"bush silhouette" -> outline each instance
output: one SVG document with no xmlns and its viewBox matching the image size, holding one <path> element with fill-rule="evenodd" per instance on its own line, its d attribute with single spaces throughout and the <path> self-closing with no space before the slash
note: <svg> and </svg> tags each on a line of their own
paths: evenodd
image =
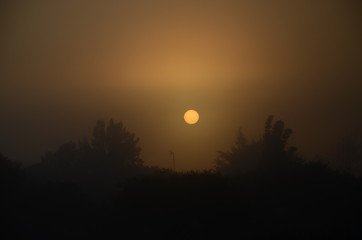
<svg viewBox="0 0 362 240">
<path fill-rule="evenodd" d="M 50 180 L 75 182 L 87 188 L 91 188 L 93 192 L 95 185 L 101 191 L 106 191 L 106 189 L 112 185 L 114 189 L 117 183 L 123 179 L 137 174 L 145 169 L 143 166 L 143 162 L 140 157 L 141 148 L 138 146 L 139 139 L 120 122 L 116 123 L 110 119 L 108 126 L 102 121 L 97 121 L 96 125 L 93 130 L 93 135 L 90 142 L 85 138 L 77 143 L 73 142 L 69 142 L 62 144 L 56 152 L 49 152 L 44 155 L 40 164 L 35 165 L 29 168 L 29 171 Z"/>
<path fill-rule="evenodd" d="M 343 239 L 359 239 L 362 234 L 361 179 L 333 171 L 321 162 L 303 162 L 295 155 L 295 148 L 287 145 L 292 130 L 285 128 L 283 121 L 275 121 L 271 115 L 265 122 L 264 134 L 257 141 L 248 141 L 240 129 L 235 143 L 229 152 L 220 152 L 217 171 L 192 172 L 177 172 L 156 167 L 144 167 L 139 157 L 138 139 L 121 124 L 110 121 L 108 125 L 101 121 L 97 122 L 90 140 L 84 139 L 78 143 L 70 142 L 63 144 L 57 151 L 47 153 L 40 164 L 24 169 L 0 154 L 0 186 L 3 202 L 0 209 L 4 219 L 3 234 L 11 238 L 50 239 L 56 236 L 62 239 L 75 237 L 88 238 L 124 238 L 129 235 L 136 239 L 149 237 L 187 239 L 201 238 L 286 239 L 322 239 L 336 237 Z M 357 147 L 342 148 L 343 156 L 357 156 Z M 29 171 L 36 174 L 30 175 Z"/>
<path fill-rule="evenodd" d="M 266 119 L 265 124 L 264 133 L 262 138 L 248 142 L 240 128 L 236 140 L 230 151 L 225 152 L 219 151 L 219 155 L 216 161 L 216 169 L 228 175 L 233 175 L 250 171 L 266 167 L 268 168 L 272 168 L 278 165 L 280 166 L 287 163 L 296 160 L 300 160 L 295 156 L 296 148 L 287 146 L 288 140 L 292 133 L 292 129 L 285 128 L 283 120 L 279 120 L 273 123 L 273 115 L 271 115 Z"/>
<path fill-rule="evenodd" d="M 114 123 L 114 121 L 110 119 L 108 126 L 102 121 L 98 121 L 93 131 L 92 148 L 94 154 L 98 155 L 106 160 L 111 161 L 117 161 L 123 164 L 128 165 L 142 165 L 143 163 L 139 156 L 142 149 L 138 146 L 139 138 L 136 138 L 134 133 L 129 132 L 123 125 L 122 122 Z"/>
</svg>

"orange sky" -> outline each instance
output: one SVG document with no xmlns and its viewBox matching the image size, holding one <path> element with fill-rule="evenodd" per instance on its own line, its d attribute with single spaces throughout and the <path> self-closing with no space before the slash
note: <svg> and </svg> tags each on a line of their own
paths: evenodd
<svg viewBox="0 0 362 240">
<path fill-rule="evenodd" d="M 186 1 L 18 1 L 2 1 L 0 9 L 0 66 L 0 109 L 2 113 L 0 120 L 0 152 L 26 163 L 36 162 L 44 151 L 54 150 L 63 142 L 89 136 L 96 120 L 113 118 L 124 122 L 126 126 L 140 137 L 146 163 L 171 168 L 170 150 L 175 151 L 178 169 L 212 168 L 215 151 L 228 149 L 233 141 L 238 127 L 242 126 L 247 136 L 254 139 L 261 135 L 264 119 L 271 113 L 284 120 L 295 132 L 292 139 L 302 153 L 309 156 L 326 149 L 337 137 L 355 132 L 361 122 L 362 56 L 361 4 L 356 1 L 334 1 Z M 190 126 L 183 123 L 183 114 L 188 109 L 197 109 L 200 114 L 200 123 Z"/>
</svg>

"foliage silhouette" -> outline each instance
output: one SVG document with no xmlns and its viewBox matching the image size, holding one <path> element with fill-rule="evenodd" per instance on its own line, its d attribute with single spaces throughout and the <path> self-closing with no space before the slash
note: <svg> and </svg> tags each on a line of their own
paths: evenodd
<svg viewBox="0 0 362 240">
<path fill-rule="evenodd" d="M 141 148 L 139 146 L 139 140 L 135 135 L 125 128 L 121 122 L 116 123 L 110 119 L 108 126 L 102 121 L 97 121 L 96 125 L 93 130 L 93 134 L 90 145 L 86 137 L 78 143 L 73 142 L 69 142 L 62 144 L 56 152 L 47 152 L 42 158 L 41 163 L 32 166 L 27 170 L 34 175 L 39 176 L 52 181 L 74 182 L 89 194 L 98 197 L 109 194 L 117 191 L 116 184 L 123 179 L 139 174 L 148 170 L 143 166 L 143 162 L 140 157 Z"/>
<path fill-rule="evenodd" d="M 95 129 L 92 143 L 96 142 L 105 141 L 101 145 L 105 146 L 105 152 L 107 160 L 116 161 L 120 161 L 124 164 L 129 165 L 142 165 L 143 163 L 139 156 L 142 149 L 138 146 L 139 138 L 136 138 L 134 133 L 129 132 L 123 125 L 122 122 L 115 123 L 111 119 L 105 133 L 104 129 L 97 129 L 97 126 Z M 97 139 L 96 129 L 102 132 L 100 139 Z M 104 141 L 102 138 L 103 134 L 104 131 L 105 135 Z M 104 126 L 102 123 L 99 125 Z"/>
<path fill-rule="evenodd" d="M 89 144 L 86 138 L 77 145 L 75 142 L 68 142 L 64 144 L 55 152 L 50 152 L 44 155 L 42 159 L 43 162 L 62 161 L 67 164 L 73 163 L 80 160 L 84 160 L 84 158 L 92 157 L 93 159 L 101 161 L 108 161 L 113 162 L 117 161 L 118 164 L 125 165 L 142 165 L 143 161 L 139 157 L 141 149 L 138 145 L 139 139 L 135 137 L 135 134 L 130 132 L 123 126 L 122 122 L 116 123 L 111 119 L 107 127 L 104 121 L 97 121 L 95 128 L 93 130 L 93 134 L 91 144 Z"/>
<path fill-rule="evenodd" d="M 264 134 L 260 140 L 248 142 L 240 130 L 238 136 L 230 152 L 220 152 L 220 164 L 214 171 L 194 172 L 176 172 L 156 167 L 146 167 L 137 159 L 139 155 L 138 140 L 120 124 L 98 122 L 91 140 L 84 139 L 78 143 L 70 142 L 64 144 L 55 152 L 47 153 L 40 164 L 27 168 L 22 168 L 0 154 L 0 171 L 2 202 L 0 209 L 4 220 L 2 226 L 2 239 L 52 239 L 56 238 L 63 239 L 75 237 L 86 238 L 159 238 L 192 239 L 198 238 L 287 239 L 326 239 L 330 238 L 351 239 L 360 239 L 362 235 L 362 191 L 362 180 L 345 173 L 334 171 L 321 162 L 312 162 L 302 161 L 295 155 L 295 148 L 288 147 L 288 140 L 291 132 L 282 121 L 273 122 L 273 117 L 268 117 L 265 123 Z M 103 194 L 103 199 L 95 199 L 85 191 L 85 181 L 97 196 L 111 186 L 116 194 Z"/>
<path fill-rule="evenodd" d="M 249 142 L 245 137 L 240 128 L 235 142 L 230 151 L 225 152 L 219 151 L 219 155 L 216 161 L 216 169 L 227 175 L 236 175 L 250 171 L 259 170 L 262 168 L 267 168 L 280 167 L 283 165 L 300 160 L 296 155 L 296 148 L 287 146 L 288 140 L 292 133 L 292 129 L 285 128 L 283 120 L 279 120 L 273 123 L 273 115 L 271 115 L 266 119 L 263 137 L 255 141 L 255 140 Z"/>
</svg>

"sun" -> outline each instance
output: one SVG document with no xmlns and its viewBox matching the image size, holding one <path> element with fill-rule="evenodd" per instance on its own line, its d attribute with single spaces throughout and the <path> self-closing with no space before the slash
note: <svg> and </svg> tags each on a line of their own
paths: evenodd
<svg viewBox="0 0 362 240">
<path fill-rule="evenodd" d="M 199 115 L 197 111 L 193 110 L 189 110 L 184 113 L 184 119 L 187 124 L 192 124 L 190 125 L 197 123 L 199 120 Z"/>
</svg>

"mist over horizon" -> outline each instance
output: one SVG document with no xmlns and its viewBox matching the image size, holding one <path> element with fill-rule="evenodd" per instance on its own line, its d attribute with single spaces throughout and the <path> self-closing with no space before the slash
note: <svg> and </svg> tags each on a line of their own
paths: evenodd
<svg viewBox="0 0 362 240">
<path fill-rule="evenodd" d="M 75 1 L 23 0 L 16 1 L 0 0 L 0 151 L 1 239 L 134 239 L 346 239 L 362 239 L 362 2 L 353 0 L 306 0 L 300 1 L 278 0 L 274 1 L 260 0 L 79 0 Z"/>
<path fill-rule="evenodd" d="M 5 1 L 1 4 L 0 43 L 1 54 L 0 123 L 0 149 L 4 154 L 27 165 L 38 162 L 45 152 L 55 150 L 64 142 L 90 136 L 92 127 L 97 120 L 119 119 L 141 139 L 142 157 L 147 164 L 170 167 L 169 150 L 177 153 L 179 170 L 211 168 L 218 150 L 228 150 L 240 125 L 249 139 L 256 139 L 261 135 L 264 118 L 270 114 L 284 120 L 294 131 L 291 141 L 303 156 L 310 158 L 327 153 L 339 139 L 351 135 L 361 135 L 362 108 L 361 53 L 361 5 L 356 1 L 308 1 L 302 2 L 278 1 L 274 3 L 246 1 L 210 1 L 206 4 L 201 1 L 105 1 L 101 3 L 96 1 L 60 2 L 35 1 L 16 3 Z M 200 122 L 194 126 L 187 126 L 181 117 L 187 109 L 196 109 L 200 114 Z"/>
</svg>

